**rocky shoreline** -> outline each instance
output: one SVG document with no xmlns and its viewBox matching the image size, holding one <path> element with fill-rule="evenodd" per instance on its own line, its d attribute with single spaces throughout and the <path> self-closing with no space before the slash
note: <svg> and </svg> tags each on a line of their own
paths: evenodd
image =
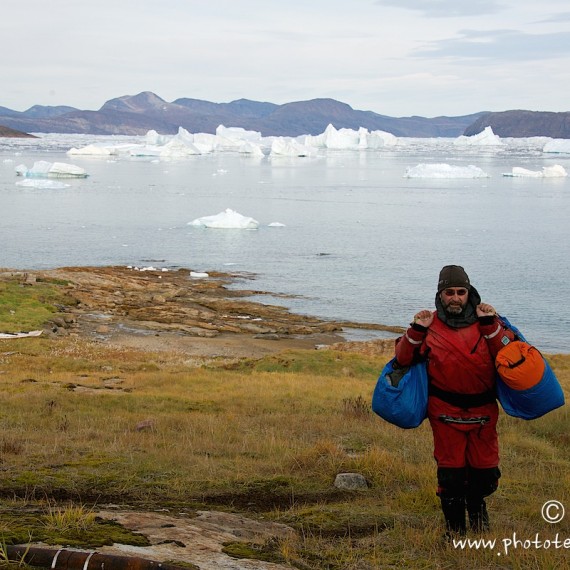
<svg viewBox="0 0 570 570">
<path fill-rule="evenodd" d="M 342 332 L 346 329 L 365 329 L 401 333 L 402 329 L 382 325 L 328 320 L 292 313 L 284 307 L 251 300 L 269 294 L 260 290 L 229 288 L 236 280 L 253 279 L 249 275 L 218 273 L 197 276 L 187 269 L 173 270 L 113 266 L 109 267 L 69 267 L 31 272 L 2 270 L 3 277 L 16 277 L 29 286 L 42 281 L 58 282 L 63 286 L 74 304 L 58 307 L 60 313 L 47 324 L 46 335 L 75 335 L 103 342 L 147 350 L 176 350 L 203 356 L 258 357 L 288 348 L 314 348 L 333 345 L 340 350 L 357 349 L 367 352 L 386 352 L 392 349 L 394 340 L 380 340 L 363 343 L 346 342 Z"/>
</svg>

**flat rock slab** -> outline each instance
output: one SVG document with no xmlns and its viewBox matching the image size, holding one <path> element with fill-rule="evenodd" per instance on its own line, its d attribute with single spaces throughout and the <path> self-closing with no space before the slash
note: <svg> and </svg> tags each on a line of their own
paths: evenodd
<svg viewBox="0 0 570 570">
<path fill-rule="evenodd" d="M 170 563 L 181 562 L 191 563 L 203 570 L 290 570 L 290 566 L 256 560 L 232 558 L 222 552 L 223 543 L 238 541 L 261 544 L 272 537 L 285 538 L 296 534 L 293 529 L 285 525 L 272 522 L 259 522 L 236 514 L 213 511 L 199 511 L 195 517 L 174 516 L 162 513 L 142 512 L 102 511 L 96 514 L 102 518 L 112 520 L 135 532 L 143 534 L 151 542 L 151 546 L 143 547 L 117 544 L 100 548 L 98 552 L 120 555 L 131 555 L 157 561 Z"/>
</svg>

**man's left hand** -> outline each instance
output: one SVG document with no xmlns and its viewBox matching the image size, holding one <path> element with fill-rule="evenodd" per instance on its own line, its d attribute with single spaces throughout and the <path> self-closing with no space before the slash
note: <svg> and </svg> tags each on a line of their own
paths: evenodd
<svg viewBox="0 0 570 570">
<path fill-rule="evenodd" d="M 476 308 L 476 313 L 477 317 L 495 316 L 496 315 L 496 311 L 492 305 L 485 303 L 480 303 Z"/>
</svg>

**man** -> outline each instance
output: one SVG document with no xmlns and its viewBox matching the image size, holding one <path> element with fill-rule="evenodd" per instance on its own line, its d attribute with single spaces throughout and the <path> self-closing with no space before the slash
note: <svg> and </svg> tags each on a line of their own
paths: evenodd
<svg viewBox="0 0 570 570">
<path fill-rule="evenodd" d="M 438 495 L 440 499 L 448 533 L 464 534 L 466 530 L 466 509 L 471 530 L 478 532 L 489 529 L 489 520 L 484 498 L 496 491 L 500 474 L 497 430 L 498 409 L 495 393 L 495 357 L 500 348 L 514 339 L 513 333 L 502 326 L 492 305 L 482 303 L 478 291 L 472 286 L 463 266 L 447 265 L 440 272 L 435 303 L 436 311 L 424 310 L 417 313 L 404 336 L 397 340 L 396 351 L 397 366 L 407 366 L 419 359 L 426 359 L 429 382 L 428 417 L 434 436 L 434 455 L 437 465 Z"/>
</svg>

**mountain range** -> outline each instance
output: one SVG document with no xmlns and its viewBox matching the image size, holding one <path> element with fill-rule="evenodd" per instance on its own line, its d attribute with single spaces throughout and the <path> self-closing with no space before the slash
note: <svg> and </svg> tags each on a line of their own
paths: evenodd
<svg viewBox="0 0 570 570">
<path fill-rule="evenodd" d="M 175 134 L 180 126 L 191 132 L 214 133 L 218 126 L 237 127 L 260 132 L 264 136 L 296 136 L 306 134 L 316 135 L 322 133 L 330 123 L 337 128 L 380 130 L 402 137 L 456 137 L 463 134 L 472 135 L 482 131 L 487 126 L 491 126 L 496 135 L 507 137 L 548 136 L 555 138 L 570 138 L 570 113 L 554 113 L 523 111 L 509 111 L 501 113 L 482 112 L 456 117 L 443 116 L 431 118 L 417 116 L 403 117 L 392 117 L 369 111 L 356 110 L 347 104 L 336 100 L 323 98 L 277 105 L 272 103 L 241 99 L 227 103 L 217 103 L 191 98 L 181 98 L 168 102 L 148 90 L 133 96 L 127 95 L 109 100 L 97 111 L 82 110 L 67 106 L 47 106 L 35 105 L 26 111 L 20 112 L 0 106 L 0 125 L 27 133 L 49 132 L 112 135 L 145 135 L 150 129 L 162 134 Z"/>
</svg>

